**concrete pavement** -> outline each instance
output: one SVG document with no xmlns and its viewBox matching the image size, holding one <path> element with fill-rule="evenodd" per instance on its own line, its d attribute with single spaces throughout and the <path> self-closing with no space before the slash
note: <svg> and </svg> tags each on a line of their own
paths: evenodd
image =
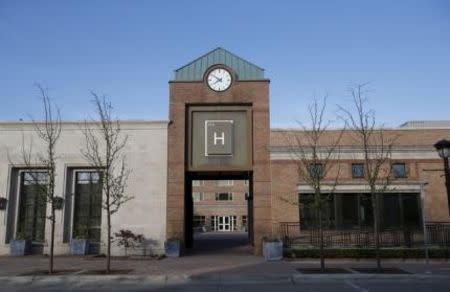
<svg viewBox="0 0 450 292">
<path fill-rule="evenodd" d="M 116 275 L 89 275 L 90 271 L 105 269 L 105 258 L 63 256 L 55 258 L 55 269 L 64 273 L 54 276 L 22 276 L 26 274 L 46 270 L 48 263 L 48 258 L 44 256 L 8 257 L 0 257 L 0 290 L 5 291 L 58 291 L 63 290 L 86 291 L 94 290 L 101 291 L 119 291 L 124 290 L 141 291 L 146 290 L 163 291 L 237 291 L 271 291 L 275 290 L 297 291 L 301 289 L 307 291 L 373 291 L 398 290 L 397 292 L 413 290 L 418 291 L 450 291 L 450 264 L 445 261 L 432 261 L 428 267 L 423 260 L 383 260 L 383 266 L 402 269 L 410 273 L 397 275 L 361 274 L 352 269 L 374 267 L 374 260 L 346 260 L 331 259 L 326 261 L 327 267 L 347 269 L 350 273 L 346 274 L 310 275 L 299 273 L 298 268 L 320 267 L 318 259 L 288 260 L 276 262 L 267 262 L 261 257 L 253 256 L 243 236 L 235 234 L 231 236 L 231 242 L 226 243 L 227 236 L 219 234 L 197 235 L 197 246 L 184 257 L 158 260 L 138 258 L 115 258 L 112 263 L 113 269 L 130 270 L 130 274 Z"/>
</svg>

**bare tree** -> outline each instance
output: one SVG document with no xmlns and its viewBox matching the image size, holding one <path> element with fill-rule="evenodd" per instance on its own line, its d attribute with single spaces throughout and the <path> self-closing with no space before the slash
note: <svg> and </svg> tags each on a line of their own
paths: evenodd
<svg viewBox="0 0 450 292">
<path fill-rule="evenodd" d="M 391 183 L 391 167 L 390 162 L 392 154 L 392 148 L 397 137 L 393 135 L 387 135 L 385 128 L 381 125 L 377 125 L 374 111 L 367 108 L 367 93 L 366 84 L 359 84 L 349 90 L 352 98 L 353 109 L 349 110 L 342 107 L 340 109 L 344 114 L 344 118 L 347 122 L 352 133 L 355 142 L 362 152 L 364 168 L 364 178 L 369 186 L 372 204 L 373 214 L 373 227 L 375 240 L 377 269 L 381 272 L 380 247 L 380 223 L 381 219 L 380 200 L 381 195 L 385 193 Z"/>
<path fill-rule="evenodd" d="M 26 148 L 24 135 L 21 150 L 22 165 L 25 165 L 27 170 L 42 169 L 45 174 L 44 179 L 40 174 L 43 172 L 30 171 L 28 174 L 30 179 L 34 181 L 37 188 L 37 194 L 39 203 L 50 204 L 50 215 L 46 216 L 51 225 L 48 274 L 54 273 L 54 249 L 55 227 L 55 215 L 56 205 L 61 198 L 55 196 L 56 162 L 57 158 L 56 151 L 56 146 L 61 134 L 61 117 L 59 108 L 53 104 L 47 90 L 38 84 L 36 86 L 39 92 L 43 107 L 43 120 L 39 122 L 35 120 L 30 116 L 36 133 L 43 146 L 43 150 L 37 154 L 33 153 L 33 142 L 31 139 L 29 146 Z M 10 162 L 13 160 L 9 157 Z"/>
<path fill-rule="evenodd" d="M 303 130 L 301 135 L 289 136 L 290 152 L 294 162 L 296 163 L 299 176 L 301 180 L 311 188 L 313 195 L 313 206 L 316 214 L 316 221 L 318 225 L 319 237 L 321 272 L 325 271 L 323 226 L 324 212 L 331 197 L 334 193 L 340 174 L 339 147 L 345 128 L 337 130 L 335 135 L 333 135 L 329 141 L 330 136 L 328 132 L 331 122 L 325 120 L 325 115 L 327 103 L 327 97 L 324 97 L 323 102 L 318 102 L 316 98 L 312 104 L 308 106 L 309 120 L 311 124 L 310 128 L 305 127 L 303 124 L 299 123 Z M 294 204 L 300 204 L 296 202 L 290 202 Z"/>
<path fill-rule="evenodd" d="M 102 174 L 102 189 L 104 194 L 102 204 L 102 208 L 106 211 L 107 221 L 107 253 L 106 270 L 109 274 L 111 270 L 111 245 L 112 239 L 111 226 L 111 216 L 117 212 L 122 205 L 133 198 L 125 193 L 126 187 L 126 183 L 130 173 L 125 161 L 126 157 L 123 151 L 127 144 L 128 137 L 122 134 L 119 120 L 112 117 L 112 107 L 111 103 L 106 96 L 100 96 L 92 92 L 93 100 L 98 119 L 90 122 L 86 121 L 83 131 L 85 138 L 86 148 L 81 150 L 83 155 L 93 168 Z"/>
</svg>

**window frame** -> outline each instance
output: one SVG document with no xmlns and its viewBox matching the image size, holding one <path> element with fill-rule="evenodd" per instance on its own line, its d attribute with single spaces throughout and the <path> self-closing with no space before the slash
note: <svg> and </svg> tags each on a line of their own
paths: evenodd
<svg viewBox="0 0 450 292">
<path fill-rule="evenodd" d="M 22 198 L 21 199 L 22 183 L 22 178 L 24 173 L 33 172 L 47 172 L 49 171 L 45 168 L 41 167 L 38 167 L 34 168 L 18 168 L 17 171 L 17 177 L 15 194 L 17 200 L 16 200 L 14 224 L 14 228 L 13 232 L 12 237 L 9 242 L 9 243 L 15 238 L 16 238 L 18 230 L 20 213 L 20 206 Z M 46 233 L 46 217 L 44 220 L 44 241 L 45 243 Z M 46 202 L 45 214 L 47 214 L 48 204 L 48 202 Z M 32 240 L 32 242 L 36 242 L 37 243 L 42 244 L 43 242 L 36 241 Z M 6 227 L 5 230 L 6 232 Z"/>
<path fill-rule="evenodd" d="M 75 202 L 76 192 L 77 176 L 79 172 L 96 172 L 96 170 L 92 168 L 74 168 L 72 172 L 71 183 L 72 181 L 71 188 L 71 209 L 69 237 L 69 241 L 70 240 L 74 238 L 74 232 Z M 101 206 L 101 215 L 100 236 L 100 240 L 101 242 L 102 232 L 104 222 L 103 218 L 104 214 L 103 210 L 103 206 Z M 103 203 L 104 195 L 103 186 L 101 189 L 102 205 Z"/>
<path fill-rule="evenodd" d="M 192 186 L 195 187 L 204 186 L 205 182 L 204 180 L 192 180 Z M 194 183 L 194 182 L 198 182 L 199 183 Z"/>
<path fill-rule="evenodd" d="M 315 179 L 320 180 L 324 178 L 324 167 L 323 163 L 319 162 L 315 163 L 316 162 L 311 162 L 308 166 L 308 174 L 311 178 Z M 318 175 L 321 177 L 317 178 L 316 179 L 316 175 Z M 313 172 L 314 170 L 314 174 Z"/>
<path fill-rule="evenodd" d="M 358 162 L 351 164 L 351 168 L 352 178 L 364 178 L 365 176 L 365 167 L 364 163 Z M 354 170 L 356 169 L 354 168 L 358 166 L 361 167 L 362 173 L 361 175 L 356 175 Z"/>
<path fill-rule="evenodd" d="M 233 201 L 233 192 L 216 192 L 215 195 L 215 201 L 220 201 L 218 202 L 222 201 L 221 202 Z M 218 199 L 220 198 L 220 194 L 227 194 L 229 199 L 225 200 Z"/>
<path fill-rule="evenodd" d="M 408 178 L 407 168 L 407 164 L 404 162 L 395 162 L 391 164 L 391 170 L 393 177 L 397 179 Z M 403 171 L 404 171 L 403 175 L 398 175 L 394 168 L 397 166 L 403 166 Z"/>
<path fill-rule="evenodd" d="M 194 203 L 200 202 L 204 200 L 204 192 L 197 191 L 193 191 L 192 194 L 192 199 Z M 197 194 L 199 195 L 199 199 L 197 200 L 195 200 L 194 195 Z"/>
<path fill-rule="evenodd" d="M 216 185 L 220 187 L 227 187 L 234 186 L 234 180 L 233 180 L 227 179 L 229 180 L 216 180 Z"/>
</svg>

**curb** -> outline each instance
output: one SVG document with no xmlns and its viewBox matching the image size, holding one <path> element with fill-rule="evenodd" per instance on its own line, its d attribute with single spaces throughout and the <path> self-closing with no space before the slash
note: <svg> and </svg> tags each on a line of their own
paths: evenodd
<svg viewBox="0 0 450 292">
<path fill-rule="evenodd" d="M 180 285 L 184 284 L 195 285 L 215 284 L 219 285 L 254 284 L 291 284 L 308 282 L 323 281 L 366 280 L 425 280 L 450 279 L 450 275 L 416 274 L 399 274 L 395 275 L 391 274 L 340 274 L 342 275 L 330 274 L 316 275 L 294 274 L 283 276 L 259 275 L 225 275 L 217 274 L 205 276 L 199 276 L 182 274 L 176 275 L 73 275 L 51 276 L 24 276 L 0 277 L 0 283 L 12 285 L 35 285 L 39 286 L 63 284 L 66 285 L 95 285 L 113 282 L 118 285 L 131 285 L 135 284 L 164 286 L 171 285 Z"/>
</svg>

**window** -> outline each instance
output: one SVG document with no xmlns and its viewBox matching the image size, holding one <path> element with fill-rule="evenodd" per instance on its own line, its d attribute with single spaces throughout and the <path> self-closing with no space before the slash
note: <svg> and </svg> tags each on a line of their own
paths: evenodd
<svg viewBox="0 0 450 292">
<path fill-rule="evenodd" d="M 241 218 L 242 221 L 241 222 L 242 225 L 245 229 L 246 231 L 247 227 L 248 217 L 245 215 L 244 214 Z"/>
<path fill-rule="evenodd" d="M 359 227 L 359 222 L 358 217 L 359 219 L 358 210 L 358 196 L 354 194 L 344 194 L 339 196 L 341 201 L 341 226 L 345 229 L 351 229 L 357 227 Z"/>
<path fill-rule="evenodd" d="M 228 193 L 216 193 L 215 196 L 216 201 L 229 201 L 233 200 L 233 195 L 234 194 L 226 192 Z"/>
<path fill-rule="evenodd" d="M 46 213 L 47 199 L 46 195 L 48 179 L 48 173 L 44 171 L 35 171 L 31 172 L 21 172 L 21 181 L 19 199 L 19 204 L 18 221 L 16 237 L 22 237 L 26 239 L 38 242 L 43 242 L 45 237 L 45 227 Z"/>
<path fill-rule="evenodd" d="M 204 198 L 204 197 L 202 192 L 194 192 L 192 193 L 193 201 L 194 202 L 199 202 L 205 199 Z"/>
<path fill-rule="evenodd" d="M 323 228 L 342 230 L 366 228 L 373 228 L 374 215 L 371 195 L 367 193 L 357 194 L 348 193 L 346 194 L 338 194 L 329 197 L 325 193 L 327 205 L 324 206 Z M 421 215 L 419 194 L 401 193 L 388 193 L 390 194 L 379 195 L 380 217 L 382 230 L 397 229 L 401 228 L 416 229 L 421 228 Z M 314 194 L 300 194 L 300 204 L 299 208 L 300 214 L 300 224 L 302 229 L 314 228 L 318 228 L 318 222 L 317 211 L 314 207 Z"/>
<path fill-rule="evenodd" d="M 405 163 L 395 163 L 393 164 L 392 165 L 392 171 L 395 178 L 407 178 L 406 167 Z"/>
<path fill-rule="evenodd" d="M 100 173 L 95 171 L 79 171 L 75 173 L 74 212 L 72 237 L 86 239 L 93 243 L 99 243 L 100 241 L 102 206 L 102 187 Z"/>
<path fill-rule="evenodd" d="M 421 217 L 419 201 L 419 196 L 415 194 L 402 194 L 402 205 L 404 225 L 406 227 L 420 227 L 421 225 Z"/>
<path fill-rule="evenodd" d="M 360 194 L 359 197 L 359 213 L 360 223 L 361 227 L 372 227 L 373 225 L 373 209 L 371 195 L 369 194 Z"/>
<path fill-rule="evenodd" d="M 204 180 L 193 180 L 192 182 L 192 186 L 203 186 L 204 184 Z"/>
<path fill-rule="evenodd" d="M 384 194 L 382 202 L 383 202 L 382 212 L 383 216 L 383 225 L 385 229 L 396 228 L 401 227 L 401 217 L 400 196 L 397 194 Z"/>
<path fill-rule="evenodd" d="M 233 180 L 217 180 L 216 183 L 219 186 L 233 186 L 234 182 Z"/>
<path fill-rule="evenodd" d="M 300 210 L 300 223 L 302 229 L 307 229 L 319 226 L 318 225 L 318 211 L 314 205 L 314 194 L 299 194 Z M 323 221 L 322 221 L 324 228 L 334 229 L 335 224 L 334 201 L 334 197 L 327 194 L 323 194 L 322 199 L 325 205 L 324 204 L 322 215 Z"/>
<path fill-rule="evenodd" d="M 323 165 L 319 163 L 313 163 L 309 165 L 309 174 L 311 178 L 319 179 L 323 178 Z"/>
<path fill-rule="evenodd" d="M 193 220 L 193 227 L 202 227 L 206 225 L 206 217 L 204 216 L 194 215 Z"/>
<path fill-rule="evenodd" d="M 355 178 L 363 178 L 364 176 L 364 164 L 360 163 L 353 163 L 352 166 L 352 177 Z"/>
<path fill-rule="evenodd" d="M 237 216 L 231 216 L 231 230 L 233 231 L 237 231 Z"/>
<path fill-rule="evenodd" d="M 212 231 L 216 231 L 217 229 L 217 216 L 212 216 L 210 217 L 211 223 L 211 229 Z"/>
</svg>

